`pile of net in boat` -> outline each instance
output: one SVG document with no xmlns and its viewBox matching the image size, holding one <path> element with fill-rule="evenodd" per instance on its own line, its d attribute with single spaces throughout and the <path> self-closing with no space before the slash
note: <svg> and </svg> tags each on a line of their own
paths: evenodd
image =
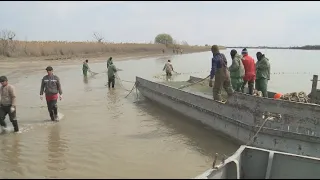
<svg viewBox="0 0 320 180">
<path fill-rule="evenodd" d="M 297 102 L 310 103 L 310 99 L 306 93 L 302 91 L 301 92 L 297 92 L 287 93 L 283 95 L 282 96 L 280 99 L 291 101 Z"/>
</svg>

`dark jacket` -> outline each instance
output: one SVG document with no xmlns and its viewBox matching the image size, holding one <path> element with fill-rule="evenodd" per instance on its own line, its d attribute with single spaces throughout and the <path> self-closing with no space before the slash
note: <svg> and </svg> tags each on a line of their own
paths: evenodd
<svg viewBox="0 0 320 180">
<path fill-rule="evenodd" d="M 61 96 L 62 92 L 61 86 L 59 78 L 55 75 L 49 76 L 50 75 L 45 75 L 47 76 L 44 76 L 41 83 L 40 94 L 42 96 L 45 91 L 45 95 L 53 95 L 59 93 Z"/>
<path fill-rule="evenodd" d="M 213 55 L 212 61 L 212 65 L 210 75 L 210 79 L 213 79 L 214 76 L 219 76 L 219 78 L 226 78 L 230 79 L 230 75 L 229 71 L 227 67 L 227 60 L 224 54 L 220 53 L 217 53 Z"/>
</svg>

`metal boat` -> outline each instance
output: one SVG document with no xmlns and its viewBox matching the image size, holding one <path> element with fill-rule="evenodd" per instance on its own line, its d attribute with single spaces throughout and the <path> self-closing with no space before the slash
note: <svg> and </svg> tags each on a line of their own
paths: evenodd
<svg viewBox="0 0 320 180">
<path fill-rule="evenodd" d="M 221 162 L 218 166 L 213 165 L 214 167 L 208 170 L 195 178 L 196 179 L 318 179 L 320 176 L 320 158 L 317 158 L 293 154 L 274 151 L 248 146 L 241 146 L 234 154 L 225 160 Z"/>
<path fill-rule="evenodd" d="M 213 100 L 212 95 L 212 89 L 206 85 L 191 86 L 183 89 L 179 88 L 191 84 L 195 77 L 191 77 L 189 81 L 173 82 L 154 82 L 140 77 L 136 77 L 136 87 L 143 96 L 193 119 L 199 121 L 224 135 L 228 136 L 235 140 L 240 144 L 250 145 L 255 147 L 307 156 L 320 157 L 320 105 L 314 104 L 308 104 L 283 100 L 278 100 L 254 96 L 241 93 L 235 93 L 225 104 Z"/>
</svg>

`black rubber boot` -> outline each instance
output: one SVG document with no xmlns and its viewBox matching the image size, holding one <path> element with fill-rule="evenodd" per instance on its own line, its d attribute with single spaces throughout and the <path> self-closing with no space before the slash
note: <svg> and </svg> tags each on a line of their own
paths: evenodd
<svg viewBox="0 0 320 180">
<path fill-rule="evenodd" d="M 54 116 L 58 116 L 58 108 L 56 104 L 53 108 L 53 110 Z"/>
<path fill-rule="evenodd" d="M 14 132 L 19 132 L 19 129 L 17 120 L 13 120 L 12 123 L 12 124 L 14 128 Z"/>
<path fill-rule="evenodd" d="M 3 120 L 2 122 L 0 119 L 0 126 L 4 127 L 5 129 L 7 126 L 7 125 L 5 121 Z"/>
<path fill-rule="evenodd" d="M 248 84 L 249 94 L 252 95 L 253 95 L 254 85 L 254 83 L 253 82 L 249 82 Z"/>
</svg>

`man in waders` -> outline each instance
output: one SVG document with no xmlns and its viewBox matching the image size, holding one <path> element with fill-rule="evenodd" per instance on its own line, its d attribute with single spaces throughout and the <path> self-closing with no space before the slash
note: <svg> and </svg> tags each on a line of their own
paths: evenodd
<svg viewBox="0 0 320 180">
<path fill-rule="evenodd" d="M 166 80 L 171 79 L 172 75 L 173 67 L 171 63 L 171 60 L 168 60 L 166 64 L 164 66 L 163 71 L 166 71 Z"/>
<path fill-rule="evenodd" d="M 244 88 L 247 83 L 248 83 L 249 94 L 253 95 L 254 81 L 255 83 L 256 73 L 256 69 L 254 60 L 250 55 L 249 57 L 248 52 L 246 48 L 245 47 L 242 51 L 243 59 L 242 57 L 242 62 L 244 66 L 245 72 L 244 79 L 243 77 L 244 82 L 241 88 L 241 90 L 244 94 Z"/>
<path fill-rule="evenodd" d="M 227 67 L 227 60 L 224 54 L 220 53 L 217 45 L 213 45 L 211 49 L 211 50 L 213 54 L 210 76 L 209 86 L 212 87 L 212 79 L 215 77 L 213 89 L 213 99 L 221 102 L 222 98 L 221 97 L 221 93 L 222 87 L 224 88 L 227 93 L 229 97 L 232 96 L 233 92 L 234 92 L 231 85 L 230 78 L 230 73 Z"/>
<path fill-rule="evenodd" d="M 0 98 L 1 96 L 0 103 L 0 123 L 2 130 L 6 130 L 7 126 L 6 122 L 5 121 L 6 115 L 9 115 L 9 118 L 14 128 L 14 132 L 19 132 L 19 129 L 16 114 L 16 97 L 15 90 L 14 86 L 8 83 L 8 80 L 6 76 L 1 76 L 0 78 L 0 82 L 2 86 L 0 88 Z"/>
<path fill-rule="evenodd" d="M 89 65 L 88 64 L 88 60 L 85 60 L 85 62 L 83 62 L 83 69 L 82 67 L 84 77 L 87 77 L 87 72 L 90 71 Z"/>
<path fill-rule="evenodd" d="M 267 88 L 268 80 L 270 80 L 270 66 L 269 59 L 265 57 L 265 55 L 260 52 L 257 52 L 256 56 L 258 61 L 257 60 L 256 67 L 256 79 L 255 83 L 256 87 L 257 90 L 262 92 L 263 97 L 268 97 L 268 93 Z"/>
<path fill-rule="evenodd" d="M 112 61 L 112 57 L 110 57 L 107 61 L 107 68 L 109 68 L 110 64 Z"/>
<path fill-rule="evenodd" d="M 233 89 L 238 92 L 241 92 L 241 88 L 243 84 L 243 79 L 245 72 L 243 64 L 241 58 L 242 58 L 241 54 L 240 56 L 234 48 L 230 53 L 232 61 L 232 65 L 229 67 L 231 82 Z"/>
<path fill-rule="evenodd" d="M 115 74 L 117 71 L 116 67 L 115 66 L 112 61 L 111 61 L 108 67 L 108 87 L 109 89 L 111 84 L 112 84 L 112 88 L 114 88 L 115 84 Z"/>
<path fill-rule="evenodd" d="M 60 94 L 60 100 L 62 100 L 62 90 L 60 82 L 60 80 L 57 76 L 53 74 L 53 68 L 50 66 L 46 67 L 47 75 L 44 76 L 41 83 L 40 93 L 40 97 L 41 101 L 43 98 L 43 94 L 45 91 L 45 93 L 47 104 L 48 109 L 50 117 L 52 121 L 57 121 L 59 120 L 58 113 L 57 101 L 58 99 L 58 94 Z"/>
</svg>

